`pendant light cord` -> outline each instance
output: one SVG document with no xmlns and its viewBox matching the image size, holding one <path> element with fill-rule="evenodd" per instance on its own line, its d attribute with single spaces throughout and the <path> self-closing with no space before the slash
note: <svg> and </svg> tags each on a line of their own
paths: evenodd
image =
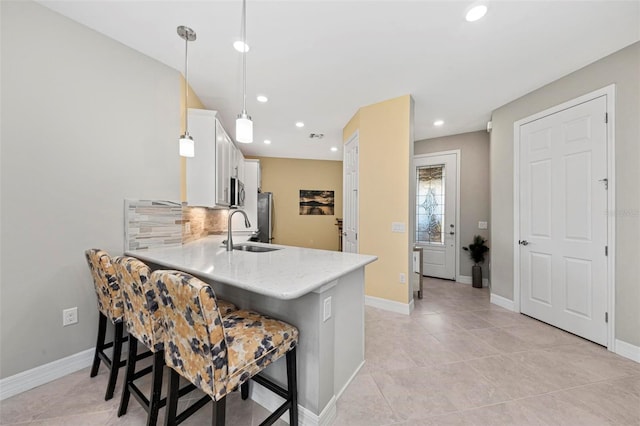
<svg viewBox="0 0 640 426">
<path fill-rule="evenodd" d="M 243 0 L 242 25 L 243 50 L 243 114 L 247 115 L 246 114 L 246 55 L 247 51 L 246 36 L 246 0 Z"/>
<path fill-rule="evenodd" d="M 184 134 L 188 136 L 188 94 L 189 90 L 188 79 L 188 47 L 189 37 L 185 35 L 185 68 L 184 66 L 185 72 L 185 106 L 184 110 L 185 116 L 185 127 Z"/>
</svg>

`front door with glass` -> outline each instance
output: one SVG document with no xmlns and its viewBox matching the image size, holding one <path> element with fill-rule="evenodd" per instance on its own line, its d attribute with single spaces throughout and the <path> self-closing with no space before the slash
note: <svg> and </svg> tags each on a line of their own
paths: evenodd
<svg viewBox="0 0 640 426">
<path fill-rule="evenodd" d="M 456 256 L 456 229 L 457 153 L 438 155 L 423 155 L 414 157 L 414 165 L 416 169 L 416 204 L 415 208 L 416 220 L 415 244 L 423 248 L 423 274 L 429 276 L 455 280 Z"/>
</svg>

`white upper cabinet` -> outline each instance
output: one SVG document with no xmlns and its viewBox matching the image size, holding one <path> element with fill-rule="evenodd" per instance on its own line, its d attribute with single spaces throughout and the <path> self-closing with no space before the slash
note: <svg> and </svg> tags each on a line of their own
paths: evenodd
<svg viewBox="0 0 640 426">
<path fill-rule="evenodd" d="M 189 131 L 194 140 L 195 156 L 187 159 L 187 201 L 189 205 L 196 206 L 213 207 L 217 206 L 228 207 L 230 203 L 230 178 L 236 175 L 235 155 L 236 148 L 231 139 L 227 134 L 217 118 L 217 113 L 213 111 L 197 109 L 188 109 Z"/>
<path fill-rule="evenodd" d="M 238 149 L 237 148 L 236 153 L 235 164 L 236 176 L 241 182 L 245 182 L 246 181 L 245 170 L 245 159 L 243 153 Z"/>
<path fill-rule="evenodd" d="M 220 206 L 230 206 L 230 179 L 231 175 L 230 166 L 230 159 L 233 145 L 229 137 L 224 130 L 220 123 L 216 119 L 216 138 L 215 142 L 216 146 L 216 157 L 215 166 L 217 171 L 216 174 L 216 204 Z"/>
</svg>

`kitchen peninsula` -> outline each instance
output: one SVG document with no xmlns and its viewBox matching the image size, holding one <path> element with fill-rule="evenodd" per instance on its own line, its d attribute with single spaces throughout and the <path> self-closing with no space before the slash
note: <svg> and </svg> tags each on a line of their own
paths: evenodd
<svg viewBox="0 0 640 426">
<path fill-rule="evenodd" d="M 335 416 L 335 401 L 364 363 L 364 267 L 378 258 L 374 256 L 256 243 L 249 244 L 277 250 L 259 253 L 237 250 L 228 252 L 222 244 L 223 236 L 208 236 L 186 244 L 141 250 L 129 250 L 126 254 L 139 258 L 154 268 L 173 269 L 185 271 L 211 284 L 216 294 L 244 309 L 252 309 L 296 325 L 300 332 L 298 355 L 298 385 L 301 425 L 325 424 Z M 276 396 L 252 382 L 251 398 L 272 410 L 280 404 Z M 285 367 L 282 359 L 266 369 L 267 376 L 285 384 Z"/>
</svg>

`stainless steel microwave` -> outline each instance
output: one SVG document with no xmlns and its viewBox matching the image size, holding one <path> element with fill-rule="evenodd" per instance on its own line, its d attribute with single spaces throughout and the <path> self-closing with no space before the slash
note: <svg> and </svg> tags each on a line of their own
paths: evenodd
<svg viewBox="0 0 640 426">
<path fill-rule="evenodd" d="M 245 191 L 244 184 L 238 179 L 233 176 L 230 180 L 230 205 L 232 206 L 243 207 L 245 203 Z"/>
</svg>

